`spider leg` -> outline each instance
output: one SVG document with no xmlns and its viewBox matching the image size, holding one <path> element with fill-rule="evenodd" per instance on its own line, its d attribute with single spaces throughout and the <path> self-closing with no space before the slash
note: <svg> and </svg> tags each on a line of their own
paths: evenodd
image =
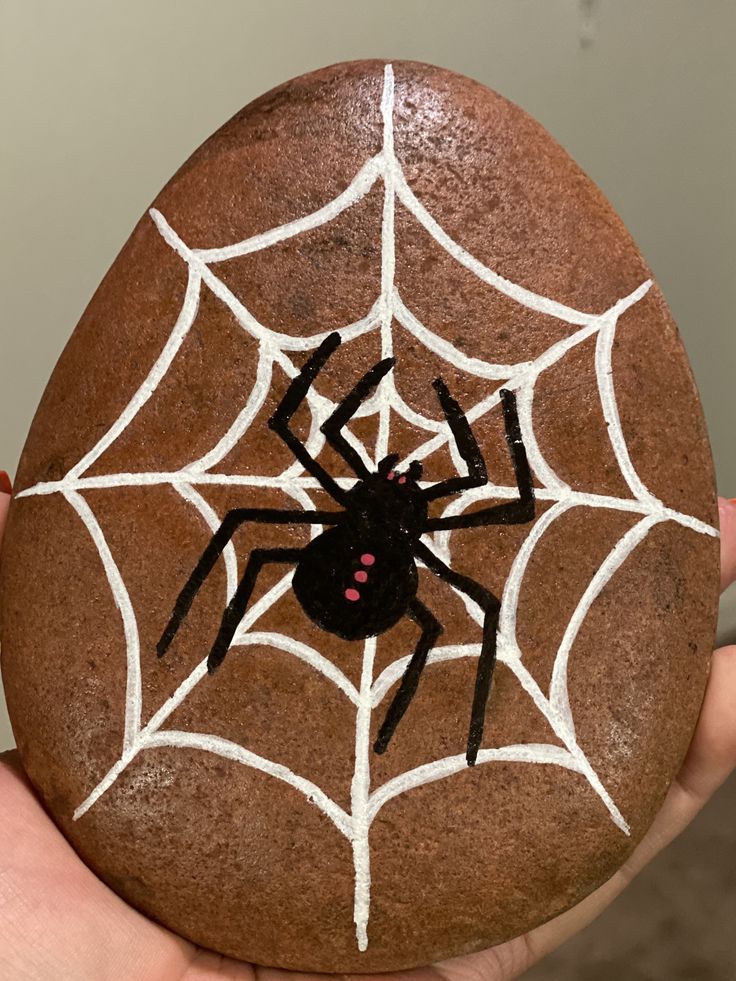
<svg viewBox="0 0 736 981">
<path fill-rule="evenodd" d="M 504 410 L 507 443 L 514 469 L 519 496 L 516 500 L 486 507 L 473 512 L 427 520 L 425 531 L 433 531 L 474 527 L 497 524 L 508 524 L 527 523 L 535 517 L 534 491 L 529 464 L 520 429 L 515 395 L 508 390 L 501 390 L 501 397 Z M 434 490 L 443 485 L 437 485 L 429 490 L 430 496 Z"/>
<path fill-rule="evenodd" d="M 305 398 L 315 379 L 331 355 L 341 343 L 340 334 L 333 332 L 325 338 L 321 344 L 306 362 L 299 373 L 292 380 L 280 403 L 268 422 L 269 428 L 279 435 L 302 465 L 338 503 L 345 504 L 345 494 L 331 475 L 316 461 L 289 427 L 291 419 Z"/>
<path fill-rule="evenodd" d="M 237 529 L 246 522 L 274 524 L 335 524 L 340 516 L 340 512 L 306 511 L 296 511 L 262 508 L 233 509 L 227 513 L 220 526 L 211 539 L 176 600 L 171 617 L 157 645 L 157 651 L 159 658 L 165 654 L 178 630 L 188 613 L 199 590 Z"/>
<path fill-rule="evenodd" d="M 464 413 L 459 404 L 452 396 L 441 378 L 436 378 L 433 384 L 458 450 L 468 469 L 466 476 L 452 478 L 438 483 L 427 489 L 424 493 L 425 500 L 432 500 L 457 493 L 463 490 L 482 486 L 487 483 L 487 469 L 482 453 Z"/>
<path fill-rule="evenodd" d="M 415 547 L 415 555 L 433 572 L 440 578 L 474 600 L 484 612 L 484 618 L 481 648 L 476 674 L 473 700 L 468 735 L 466 757 L 469 767 L 475 764 L 483 735 L 486 709 L 496 660 L 497 632 L 500 609 L 500 602 L 497 597 L 476 581 L 452 570 L 421 542 Z"/>
<path fill-rule="evenodd" d="M 274 548 L 270 549 L 254 549 L 251 553 L 242 578 L 236 591 L 224 612 L 218 634 L 208 656 L 207 667 L 209 674 L 213 673 L 225 658 L 238 627 L 244 615 L 258 576 L 263 566 L 269 563 L 297 563 L 303 553 L 303 548 Z"/>
<path fill-rule="evenodd" d="M 379 754 L 385 752 L 389 742 L 415 694 L 428 656 L 443 628 L 432 612 L 418 599 L 414 597 L 407 610 L 407 615 L 421 627 L 422 633 L 402 678 L 400 685 L 390 705 L 374 745 L 374 751 Z"/>
<path fill-rule="evenodd" d="M 392 369 L 395 363 L 395 358 L 387 358 L 377 364 L 363 376 L 322 425 L 321 430 L 330 444 L 350 466 L 359 478 L 366 479 L 370 474 L 359 454 L 347 441 L 342 432 L 343 428 L 361 405 L 372 393 L 386 374 Z"/>
</svg>

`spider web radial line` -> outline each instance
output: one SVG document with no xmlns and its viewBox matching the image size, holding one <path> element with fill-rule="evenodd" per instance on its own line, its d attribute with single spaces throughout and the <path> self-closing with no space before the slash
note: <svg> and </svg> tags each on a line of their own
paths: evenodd
<svg viewBox="0 0 736 981">
<path fill-rule="evenodd" d="M 118 473 L 39 483 L 17 494 L 17 498 L 63 494 L 68 491 L 82 491 L 98 489 L 115 489 L 125 487 L 150 487 L 166 484 L 175 486 L 182 483 L 196 485 L 263 487 L 274 489 L 319 489 L 321 484 L 313 478 L 306 476 L 228 474 L 182 471 Z M 652 508 L 639 500 L 572 490 L 563 494 L 547 488 L 537 488 L 534 495 L 538 500 L 553 501 L 564 500 L 576 505 L 642 514 L 656 513 L 664 520 L 672 521 L 701 534 L 718 537 L 718 529 L 690 515 L 665 507 Z M 460 512 L 473 503 L 487 499 L 511 499 L 517 496 L 518 490 L 515 486 L 490 484 L 480 488 L 464 492 L 442 513 L 448 515 Z M 336 482 L 347 490 L 354 485 L 356 477 L 337 477 Z M 422 482 L 419 486 L 428 487 L 432 482 Z"/>
<path fill-rule="evenodd" d="M 383 122 L 384 197 L 381 232 L 381 286 L 380 303 L 381 359 L 393 357 L 393 337 L 392 333 L 394 280 L 395 276 L 395 195 L 396 165 L 393 149 L 394 81 L 392 67 L 386 66 L 384 73 L 384 85 L 381 103 L 381 111 Z M 387 455 L 389 446 L 391 402 L 384 383 L 377 392 L 379 408 L 379 422 L 375 453 L 375 465 Z"/>
<path fill-rule="evenodd" d="M 372 691 L 374 666 L 377 644 L 376 637 L 369 637 L 364 643 L 359 698 L 355 734 L 355 762 L 351 790 L 352 839 L 355 878 L 354 897 L 354 920 L 358 946 L 361 951 L 366 950 L 368 945 L 367 927 L 370 913 L 371 875 L 369 837 L 370 824 L 369 811 L 371 774 L 370 765 L 370 732 L 372 716 Z"/>
</svg>

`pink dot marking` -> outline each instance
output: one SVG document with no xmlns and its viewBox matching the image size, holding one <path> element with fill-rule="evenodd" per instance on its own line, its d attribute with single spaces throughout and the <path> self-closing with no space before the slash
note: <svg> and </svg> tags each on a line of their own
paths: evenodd
<svg viewBox="0 0 736 981">
<path fill-rule="evenodd" d="M 372 566 L 375 562 L 375 556 L 370 553 L 363 553 L 360 558 L 360 562 L 365 566 Z"/>
<path fill-rule="evenodd" d="M 387 477 L 388 480 L 393 480 L 395 476 L 395 470 L 394 472 L 393 470 L 388 472 Z"/>
<path fill-rule="evenodd" d="M 405 484 L 406 482 L 406 478 L 405 476 L 401 476 L 398 481 L 399 484 Z"/>
<path fill-rule="evenodd" d="M 357 590 L 352 588 L 345 589 L 344 595 L 347 600 L 354 602 L 360 600 L 360 594 Z"/>
<path fill-rule="evenodd" d="M 368 575 L 365 571 L 359 570 L 354 573 L 354 578 L 357 582 L 361 583 L 365 583 L 368 579 Z"/>
</svg>

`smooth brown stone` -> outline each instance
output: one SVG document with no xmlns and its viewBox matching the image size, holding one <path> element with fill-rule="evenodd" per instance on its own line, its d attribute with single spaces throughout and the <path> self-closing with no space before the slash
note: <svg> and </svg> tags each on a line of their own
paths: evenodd
<svg viewBox="0 0 736 981">
<path fill-rule="evenodd" d="M 57 366 L 33 423 L 19 469 L 3 553 L 1 588 L 3 674 L 14 731 L 27 772 L 62 831 L 97 874 L 135 907 L 199 944 L 259 964 L 318 971 L 387 971 L 443 959 L 502 942 L 569 908 L 614 874 L 647 830 L 687 749 L 702 699 L 716 624 L 718 539 L 680 515 L 714 527 L 717 522 L 713 472 L 702 412 L 677 330 L 656 284 L 620 315 L 607 374 L 602 321 L 569 323 L 531 298 L 531 308 L 487 284 L 449 255 L 403 204 L 395 211 L 395 286 L 414 316 L 455 351 L 446 359 L 394 321 L 395 385 L 403 400 L 448 431 L 430 382 L 440 373 L 466 411 L 508 381 L 472 376 L 463 357 L 508 365 L 535 359 L 587 327 L 589 333 L 539 375 L 534 398 L 534 433 L 547 465 L 575 491 L 613 498 L 602 508 L 579 502 L 554 520 L 533 550 L 519 592 L 516 634 L 524 658 L 521 666 L 497 664 L 482 748 L 544 744 L 564 750 L 563 711 L 542 713 L 518 678 L 545 698 L 574 612 L 617 542 L 650 512 L 661 517 L 595 596 L 571 646 L 567 686 L 581 768 L 586 759 L 630 829 L 627 836 L 584 774 L 549 762 L 483 761 L 387 800 L 370 826 L 370 910 L 367 951 L 359 952 L 353 918 L 355 865 L 350 843 L 321 807 L 285 781 L 199 747 L 145 746 L 78 821 L 72 816 L 124 753 L 127 660 L 136 661 L 130 616 L 128 645 L 94 536 L 103 536 L 132 604 L 139 637 L 141 725 L 146 725 L 209 652 L 225 605 L 225 564 L 220 560 L 164 658 L 156 658 L 156 643 L 213 529 L 168 480 L 144 487 L 122 477 L 101 488 L 102 475 L 179 471 L 211 451 L 241 411 L 255 383 L 259 346 L 222 299 L 203 286 L 195 322 L 154 394 L 86 471 L 77 492 L 22 495 L 39 483 L 61 481 L 101 440 L 125 410 L 168 342 L 185 298 L 188 267 L 145 214 L 91 301 Z M 424 64 L 397 62 L 394 149 L 412 192 L 448 235 L 485 266 L 531 292 L 581 311 L 600 315 L 648 281 L 650 272 L 622 224 L 596 187 L 535 120 L 476 82 Z M 309 214 L 343 193 L 362 166 L 382 149 L 383 62 L 341 64 L 289 82 L 245 108 L 195 152 L 156 199 L 155 207 L 187 246 L 203 250 L 228 245 Z M 336 685 L 298 658 L 265 643 L 234 651 L 167 716 L 160 729 L 208 734 L 283 765 L 319 787 L 350 820 L 352 785 L 358 814 L 361 790 L 355 777 L 356 707 Z M 380 177 L 362 199 L 325 224 L 251 254 L 210 264 L 211 273 L 266 327 L 298 340 L 361 320 L 381 293 L 384 186 Z M 385 755 L 366 750 L 372 791 L 420 765 L 465 753 L 477 659 L 461 657 L 429 665 Z M 532 523 L 456 530 L 451 536 L 453 566 L 499 596 Z M 295 463 L 292 453 L 265 424 L 288 386 L 278 362 L 268 394 L 245 435 L 212 468 L 215 473 L 276 476 Z M 289 588 L 254 626 L 311 645 L 360 689 L 363 642 L 341 640 L 312 623 Z M 313 387 L 336 403 L 381 356 L 380 329 L 343 343 Z M 446 627 L 437 645 L 479 644 L 481 630 L 448 584 L 422 569 L 418 594 Z M 199 483 L 195 487 L 219 518 L 234 507 L 305 507 L 279 488 Z M 516 488 L 498 406 L 471 423 L 495 483 Z M 240 575 L 253 548 L 305 545 L 304 528 L 249 525 L 234 537 Z M 406 618 L 378 639 L 373 677 L 415 648 L 419 629 Z M 601 383 L 611 379 L 632 471 L 627 482 L 614 451 L 596 375 L 596 344 Z M 405 454 L 431 435 L 394 415 L 389 450 Z M 565 493 L 546 472 L 536 475 L 538 522 Z M 446 448 L 426 459 L 425 480 L 436 482 L 457 472 Z M 355 419 L 351 430 L 371 447 L 377 434 L 376 417 Z M 335 477 L 350 473 L 332 450 L 319 459 Z M 255 596 L 278 581 L 285 568 L 266 568 Z M 389 703 L 388 695 L 371 714 L 370 746 Z M 280 363 L 301 368 L 307 353 L 285 350 Z M 315 508 L 337 509 L 325 492 L 310 492 Z M 303 407 L 293 425 L 306 438 L 310 416 Z M 525 429 L 526 450 L 543 470 Z"/>
</svg>

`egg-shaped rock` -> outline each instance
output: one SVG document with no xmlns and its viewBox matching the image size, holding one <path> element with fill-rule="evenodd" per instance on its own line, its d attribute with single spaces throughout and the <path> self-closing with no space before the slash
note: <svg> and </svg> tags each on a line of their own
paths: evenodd
<svg viewBox="0 0 736 981">
<path fill-rule="evenodd" d="M 54 819 L 88 865 L 133 906 L 197 944 L 254 963 L 309 971 L 372 972 L 412 967 L 499 944 L 566 910 L 610 877 L 647 831 L 687 750 L 703 696 L 717 609 L 718 549 L 713 471 L 700 403 L 676 327 L 639 251 L 600 191 L 538 123 L 500 96 L 471 80 L 421 63 L 368 61 L 339 65 L 292 80 L 247 106 L 192 155 L 142 217 L 82 316 L 45 391 L 21 459 L 2 558 L 2 659 L 8 705 L 23 764 Z"/>
</svg>

